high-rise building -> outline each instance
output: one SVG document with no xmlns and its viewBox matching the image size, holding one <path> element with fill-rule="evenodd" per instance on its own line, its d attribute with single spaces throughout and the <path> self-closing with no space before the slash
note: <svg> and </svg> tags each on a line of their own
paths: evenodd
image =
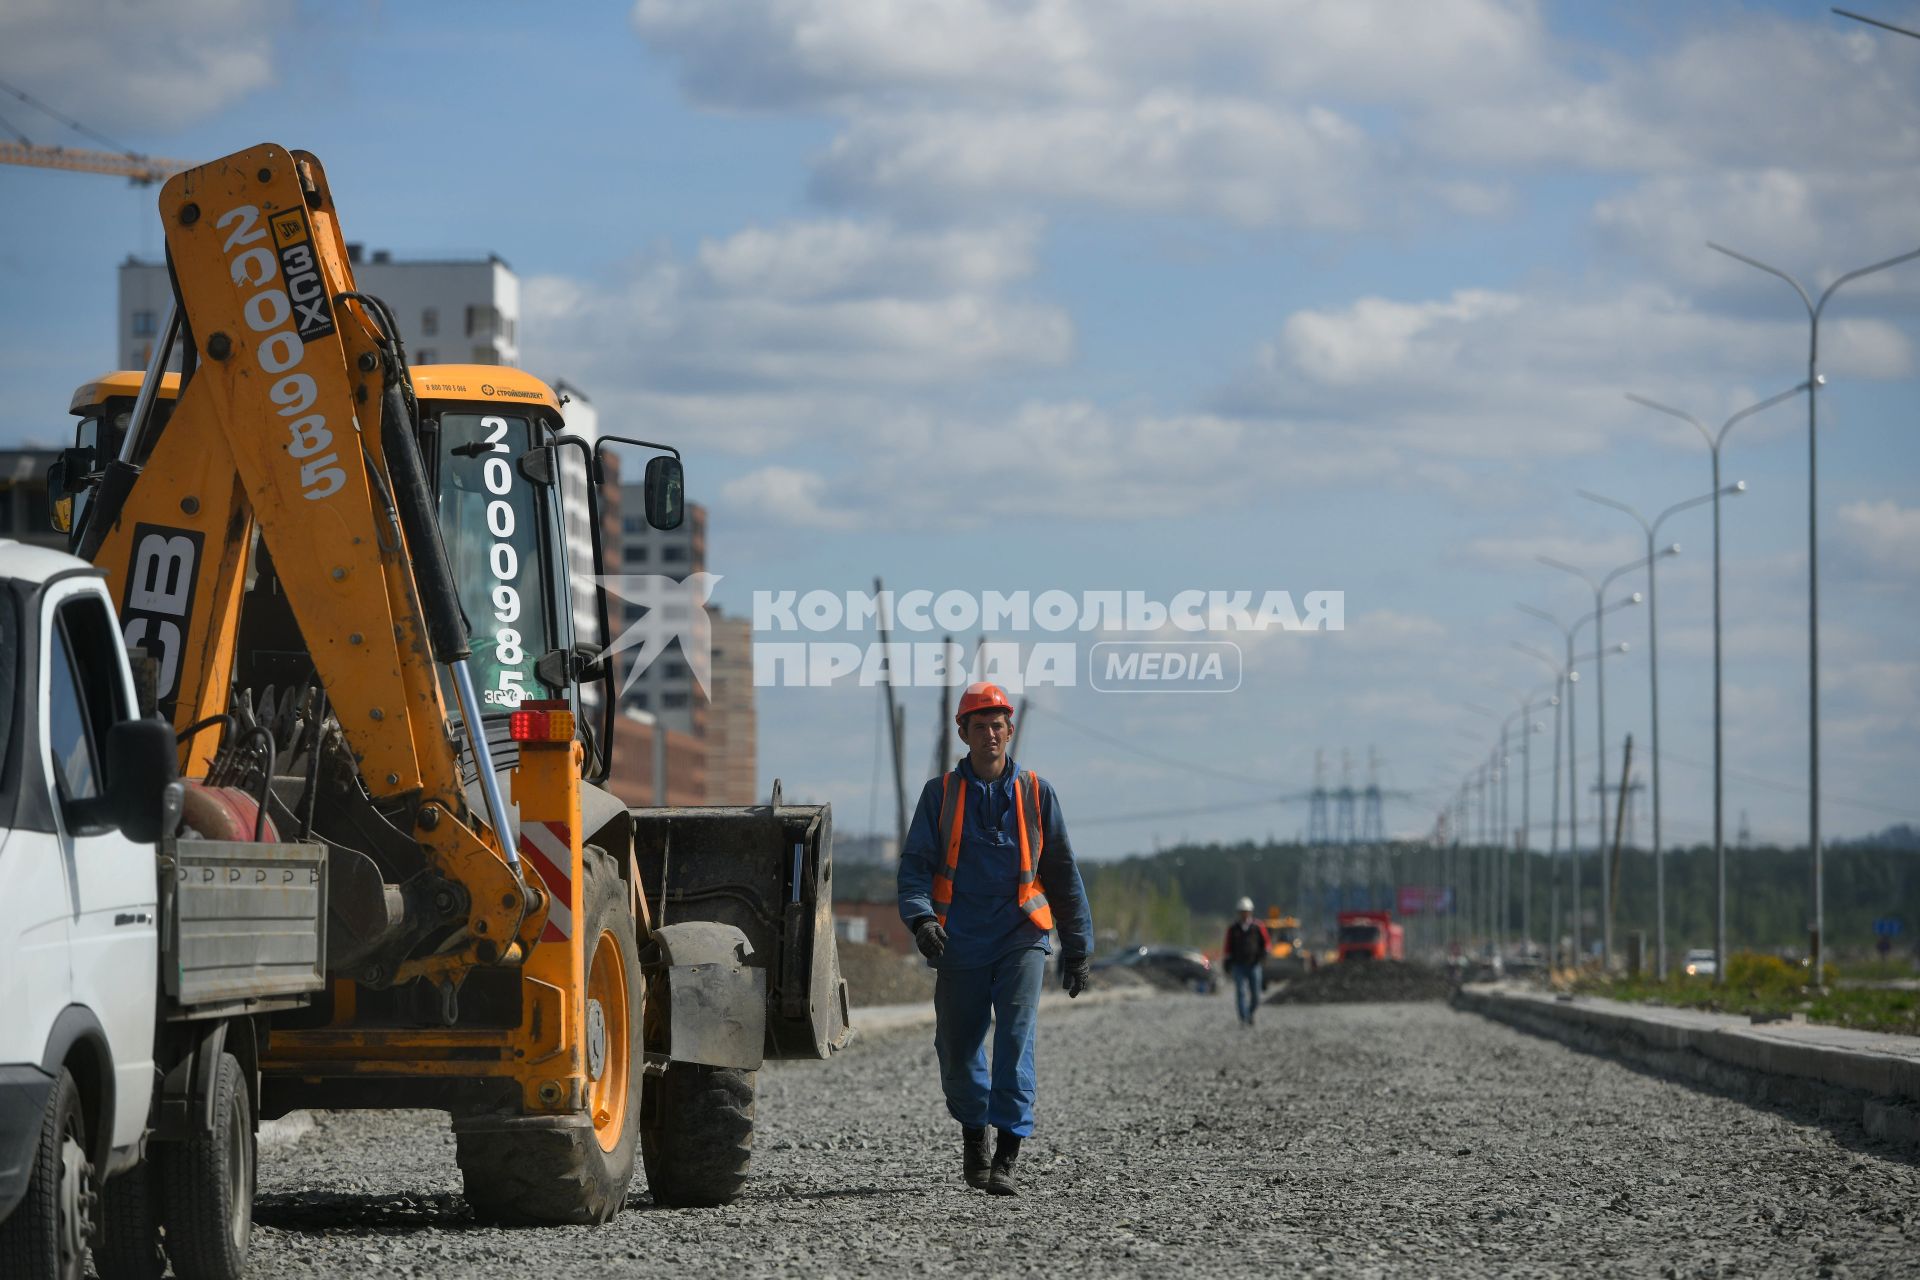
<svg viewBox="0 0 1920 1280">
<path fill-rule="evenodd" d="M 397 259 L 382 249 L 367 256 L 357 244 L 348 247 L 358 289 L 382 299 L 394 313 L 410 363 L 518 365 L 519 280 L 513 271 L 498 255 L 467 259 Z M 119 367 L 145 369 L 173 298 L 165 262 L 143 261 L 131 255 L 120 267 L 118 316 L 115 346 Z M 177 354 L 168 367 L 178 370 Z"/>
<path fill-rule="evenodd" d="M 711 629 L 711 699 L 707 719 L 707 767 L 708 803 L 718 805 L 749 805 L 764 802 L 759 793 L 757 767 L 757 725 L 753 678 L 752 625 L 749 619 L 731 617 L 709 606 Z"/>
<path fill-rule="evenodd" d="M 640 484 L 621 485 L 620 574 L 632 576 L 664 576 L 680 581 L 706 568 L 706 509 L 698 503 L 687 503 L 684 519 L 678 529 L 660 530 L 649 525 L 644 513 L 644 490 Z M 681 733 L 696 732 L 696 718 L 704 719 L 704 702 L 684 654 L 675 642 L 640 674 L 622 697 L 622 706 L 648 712 L 667 728 Z M 630 601 L 609 601 L 609 609 L 620 608 L 622 616 L 615 621 L 616 632 L 644 616 L 646 605 Z"/>
</svg>

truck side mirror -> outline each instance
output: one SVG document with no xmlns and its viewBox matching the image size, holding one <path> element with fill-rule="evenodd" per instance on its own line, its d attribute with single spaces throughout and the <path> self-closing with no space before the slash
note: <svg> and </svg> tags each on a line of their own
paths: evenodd
<svg viewBox="0 0 1920 1280">
<path fill-rule="evenodd" d="M 107 790 L 102 798 L 112 822 L 129 840 L 150 844 L 161 837 L 163 822 L 163 792 L 178 776 L 176 739 L 171 724 L 156 717 L 121 721 L 110 728 L 105 742 Z"/>
<path fill-rule="evenodd" d="M 647 522 L 656 529 L 671 530 L 680 527 L 684 516 L 684 478 L 680 459 L 660 454 L 648 460 L 644 476 L 644 505 Z"/>
<path fill-rule="evenodd" d="M 516 466 L 521 475 L 536 484 L 551 486 L 554 482 L 556 471 L 555 459 L 556 449 L 550 445 L 539 445 L 518 456 Z"/>
</svg>

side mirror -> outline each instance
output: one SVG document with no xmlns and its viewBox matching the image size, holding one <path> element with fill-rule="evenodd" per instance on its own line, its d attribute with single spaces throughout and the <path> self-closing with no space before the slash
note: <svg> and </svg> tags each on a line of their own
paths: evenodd
<svg viewBox="0 0 1920 1280">
<path fill-rule="evenodd" d="M 644 502 L 646 519 L 653 528 L 670 531 L 679 527 L 684 519 L 684 478 L 680 459 L 661 454 L 648 460 L 644 476 Z"/>
<path fill-rule="evenodd" d="M 516 465 L 521 475 L 534 483 L 549 486 L 553 485 L 556 473 L 555 449 L 552 445 L 539 445 L 518 457 Z"/>
<path fill-rule="evenodd" d="M 555 649 L 543 655 L 535 663 L 536 678 L 549 689 L 557 693 L 563 693 L 583 675 L 597 665 L 598 652 L 592 645 L 576 644 L 570 649 Z"/>
<path fill-rule="evenodd" d="M 163 793 L 178 775 L 176 739 L 171 725 L 158 717 L 121 721 L 110 728 L 106 741 L 106 790 L 99 798 L 75 804 L 77 825 L 105 824 L 115 826 L 132 841 L 146 844 L 160 839 L 163 827 Z"/>
<path fill-rule="evenodd" d="M 84 445 L 61 450 L 60 455 L 50 466 L 48 474 L 49 494 L 54 498 L 77 493 L 87 486 L 87 478 L 96 470 L 96 452 L 93 447 Z"/>
</svg>

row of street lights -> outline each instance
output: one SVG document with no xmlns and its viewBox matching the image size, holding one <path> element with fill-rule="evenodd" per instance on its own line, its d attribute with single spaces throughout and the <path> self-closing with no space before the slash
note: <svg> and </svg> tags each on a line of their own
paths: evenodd
<svg viewBox="0 0 1920 1280">
<path fill-rule="evenodd" d="M 1583 954 L 1574 693 L 1580 666 L 1592 661 L 1595 678 L 1601 945 L 1602 965 L 1612 965 L 1612 881 L 1607 826 L 1605 656 L 1628 651 L 1625 642 L 1610 648 L 1604 640 L 1604 618 L 1614 611 L 1643 603 L 1639 591 L 1608 601 L 1608 590 L 1618 578 L 1646 569 L 1647 585 L 1653 827 L 1652 838 L 1655 869 L 1655 971 L 1664 978 L 1669 969 L 1662 814 L 1657 629 L 1657 564 L 1680 551 L 1677 543 L 1660 546 L 1660 529 L 1672 515 L 1711 502 L 1713 509 L 1713 778 L 1716 970 L 1724 974 L 1727 961 L 1721 586 L 1721 499 L 1746 492 L 1745 482 L 1722 483 L 1722 453 L 1728 434 L 1739 422 L 1805 392 L 1808 405 L 1809 846 L 1811 854 L 1810 959 L 1816 974 L 1821 973 L 1824 916 L 1823 857 L 1820 835 L 1817 459 L 1818 393 L 1826 382 L 1818 367 L 1820 322 L 1829 301 L 1844 284 L 1920 257 L 1920 248 L 1840 275 L 1816 298 L 1786 271 L 1709 241 L 1710 248 L 1787 282 L 1801 298 L 1810 323 L 1805 381 L 1734 413 L 1715 430 L 1687 411 L 1629 392 L 1629 401 L 1694 425 L 1708 445 L 1713 485 L 1708 492 L 1669 506 L 1650 519 L 1630 503 L 1582 489 L 1579 496 L 1625 513 L 1642 528 L 1646 553 L 1597 577 L 1575 565 L 1542 555 L 1539 562 L 1579 578 L 1592 592 L 1594 608 L 1570 624 L 1547 612 L 1522 603 L 1520 610 L 1550 623 L 1563 634 L 1565 662 L 1516 641 L 1514 647 L 1546 663 L 1555 674 L 1555 811 L 1551 828 L 1550 855 L 1556 862 L 1559 849 L 1558 789 L 1562 707 L 1567 755 L 1567 849 L 1572 855 L 1572 938 L 1575 954 Z M 1510 717 L 1506 718 L 1491 767 L 1504 786 Z M 1531 722 L 1535 692 L 1522 700 L 1523 742 L 1544 728 Z M 1575 634 L 1589 622 L 1594 626 L 1594 651 L 1575 655 Z M 1550 887 L 1550 915 L 1558 921 L 1558 876 Z M 1522 935 L 1531 943 L 1531 925 L 1524 905 Z M 1523 772 L 1523 812 L 1530 809 L 1527 779 Z M 1494 922 L 1494 937 L 1504 933 L 1505 920 Z"/>
</svg>

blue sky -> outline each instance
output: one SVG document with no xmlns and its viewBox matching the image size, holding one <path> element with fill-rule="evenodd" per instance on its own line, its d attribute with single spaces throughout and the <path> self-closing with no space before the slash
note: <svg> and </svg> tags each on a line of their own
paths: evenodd
<svg viewBox="0 0 1920 1280">
<path fill-rule="evenodd" d="M 1305 807 L 1267 799 L 1309 786 L 1316 750 L 1384 758 L 1390 829 L 1419 833 L 1493 730 L 1468 704 L 1509 709 L 1545 672 L 1508 645 L 1554 642 L 1514 601 L 1574 614 L 1584 593 L 1535 554 L 1609 568 L 1637 551 L 1632 524 L 1573 495 L 1586 486 L 1654 510 L 1707 489 L 1707 459 L 1690 430 L 1625 402 L 1632 389 L 1716 419 L 1802 378 L 1805 324 L 1787 288 L 1705 250 L 1713 237 L 1816 280 L 1920 245 L 1920 44 L 1833 17 L 1823 5 L 1225 0 L 959 0 L 913 5 L 817 0 L 663 1 L 572 6 L 186 3 L 129 14 L 119 5 L 28 0 L 0 15 L 0 76 L 138 150 L 195 159 L 272 139 L 323 158 L 350 238 L 402 254 L 496 251 L 522 275 L 525 363 L 586 388 L 609 426 L 680 442 L 711 523 L 718 601 L 744 613 L 755 590 L 970 589 L 1345 591 L 1345 632 L 1259 637 L 1233 696 L 1115 698 L 1084 687 L 1036 691 L 1021 755 L 1056 783 L 1089 856 L 1122 855 L 1174 840 L 1295 834 Z M 1821 458 L 1824 828 L 1845 835 L 1920 817 L 1919 661 L 1918 263 L 1849 288 L 1828 313 Z M 1737 429 L 1726 470 L 1752 489 L 1725 511 L 1729 812 L 1763 839 L 1805 838 L 1805 421 L 1795 403 Z M 159 250 L 154 194 L 104 177 L 0 169 L 0 443 L 56 440 L 70 389 L 112 358 L 114 264 Z M 1668 841 L 1709 834 L 1708 521 L 1692 512 L 1668 526 L 1684 552 L 1660 571 L 1662 721 Z M 876 690 L 765 690 L 761 774 L 835 806 L 842 831 L 890 824 L 890 800 L 875 789 Z M 1608 733 L 1648 742 L 1645 618 L 1629 611 L 1608 634 L 1634 645 L 1608 672 Z M 912 778 L 933 753 L 936 694 L 906 694 Z M 87 145 L 14 103 L 0 113 L 36 141 Z M 1885 0 L 1873 12 L 1920 28 L 1920 6 Z M 1544 846 L 1545 738 L 1540 739 L 1535 842 Z M 1584 773 L 1594 753 L 1591 692 L 1580 708 Z"/>
</svg>

